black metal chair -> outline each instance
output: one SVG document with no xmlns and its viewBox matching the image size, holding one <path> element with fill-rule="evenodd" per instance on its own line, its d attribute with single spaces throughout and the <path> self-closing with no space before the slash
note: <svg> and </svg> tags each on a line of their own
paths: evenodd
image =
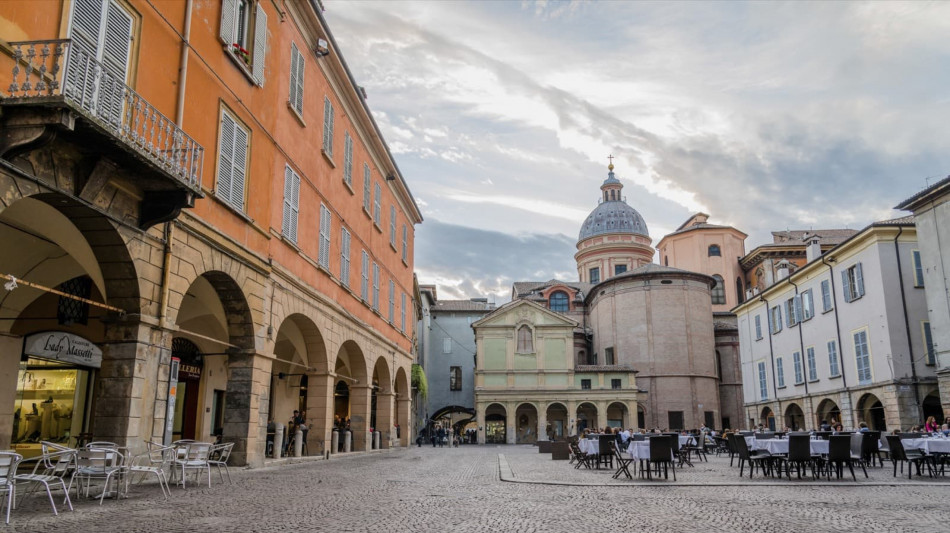
<svg viewBox="0 0 950 533">
<path fill-rule="evenodd" d="M 854 481 L 856 481 L 853 465 L 855 461 L 862 465 L 860 456 L 861 436 L 856 439 L 850 436 L 842 435 L 834 435 L 829 438 L 829 451 L 827 459 L 827 476 L 830 480 L 832 469 L 834 467 L 837 479 L 842 479 L 844 465 L 847 465 L 852 475 Z M 855 455 L 855 446 L 856 444 L 858 453 Z M 865 475 L 867 478 L 867 473 L 865 469 Z"/>
<path fill-rule="evenodd" d="M 678 442 L 678 436 L 671 437 L 666 435 L 649 438 L 650 452 L 650 457 L 646 464 L 646 468 L 648 479 L 652 479 L 652 472 L 655 466 L 657 475 L 659 475 L 659 471 L 660 465 L 663 465 L 664 479 L 668 479 L 668 470 L 671 468 L 673 472 L 674 481 L 676 481 L 673 448 L 673 441 Z"/>
<path fill-rule="evenodd" d="M 821 457 L 811 453 L 810 435 L 793 434 L 789 436 L 789 452 L 787 457 L 781 458 L 786 471 L 787 478 L 790 479 L 790 472 L 793 465 L 795 466 L 798 478 L 801 479 L 801 475 L 803 470 L 810 466 L 812 470 L 812 475 L 813 479 L 817 479 L 821 463 Z"/>
<path fill-rule="evenodd" d="M 626 458 L 619 444 L 615 441 L 612 446 L 615 460 L 617 463 L 617 469 L 613 475 L 613 479 L 617 479 L 622 472 L 628 480 L 633 478 L 628 468 L 630 464 L 635 461 L 631 458 Z"/>
<path fill-rule="evenodd" d="M 705 443 L 706 437 L 706 432 L 701 432 L 697 435 L 693 435 L 691 443 L 688 443 L 685 449 L 685 454 L 688 460 L 690 454 L 696 453 L 697 460 L 704 460 L 708 463 L 708 458 L 706 455 L 706 447 Z"/>
<path fill-rule="evenodd" d="M 582 465 L 588 469 L 592 468 L 592 457 L 580 450 L 579 444 L 576 442 L 571 442 L 569 444 L 573 457 L 571 461 L 574 463 L 574 469 L 579 469 Z"/>
<path fill-rule="evenodd" d="M 731 434 L 730 438 L 733 442 L 735 446 L 739 460 L 740 474 L 742 478 L 745 464 L 748 461 L 750 468 L 750 479 L 752 478 L 756 464 L 761 468 L 763 476 L 771 474 L 771 469 L 774 458 L 767 450 L 758 450 L 750 451 L 744 436 L 740 435 Z"/>
<path fill-rule="evenodd" d="M 896 477 L 898 462 L 900 463 L 902 474 L 904 461 L 908 461 L 908 478 L 912 478 L 912 465 L 916 465 L 918 477 L 921 475 L 921 465 L 926 463 L 931 478 L 934 474 L 934 464 L 933 457 L 925 454 L 920 449 L 905 449 L 901 441 L 901 438 L 895 435 L 887 435 L 886 437 L 889 447 L 891 460 L 894 466 L 893 476 Z"/>
<path fill-rule="evenodd" d="M 597 457 L 597 468 L 599 469 L 601 465 L 608 467 L 613 468 L 613 457 L 612 444 L 617 441 L 615 435 L 612 434 L 608 435 L 600 435 L 598 438 L 599 453 Z"/>
<path fill-rule="evenodd" d="M 873 467 L 876 460 L 883 468 L 883 460 L 881 456 L 882 451 L 879 445 L 881 437 L 881 431 L 871 431 L 862 433 L 854 433 L 863 436 L 860 454 L 865 464 Z"/>
</svg>

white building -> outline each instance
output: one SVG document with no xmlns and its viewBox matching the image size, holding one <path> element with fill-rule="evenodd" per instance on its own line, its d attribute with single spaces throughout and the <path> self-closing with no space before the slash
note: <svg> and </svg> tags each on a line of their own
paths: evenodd
<svg viewBox="0 0 950 533">
<path fill-rule="evenodd" d="M 932 349 L 928 349 L 928 317 L 915 227 L 910 217 L 874 223 L 822 255 L 816 238 L 810 239 L 806 264 L 791 275 L 780 270 L 779 279 L 753 298 L 734 308 L 738 322 L 746 417 L 750 427 L 761 423 L 769 427 L 816 428 L 822 420 L 834 419 L 851 428 L 864 420 L 874 430 L 905 428 L 922 423 L 926 415 L 941 416 Z"/>
</svg>

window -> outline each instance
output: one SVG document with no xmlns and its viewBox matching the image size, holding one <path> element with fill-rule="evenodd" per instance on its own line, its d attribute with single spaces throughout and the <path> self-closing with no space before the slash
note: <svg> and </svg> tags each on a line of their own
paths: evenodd
<svg viewBox="0 0 950 533">
<path fill-rule="evenodd" d="M 352 187 L 353 148 L 353 140 L 348 131 L 346 131 L 344 137 L 344 149 L 343 172 L 343 181 L 350 187 Z"/>
<path fill-rule="evenodd" d="M 615 276 L 627 272 L 627 265 L 615 265 L 614 270 L 614 274 Z"/>
<path fill-rule="evenodd" d="M 451 366 L 449 379 L 450 383 L 450 391 L 462 391 L 462 378 L 461 367 L 457 366 Z"/>
<path fill-rule="evenodd" d="M 668 411 L 668 420 L 669 424 L 668 429 L 671 431 L 678 431 L 684 429 L 684 415 L 683 411 Z"/>
<path fill-rule="evenodd" d="M 351 233 L 345 228 L 341 228 L 341 242 L 340 275 L 341 284 L 345 287 L 349 287 L 350 255 L 350 249 Z"/>
<path fill-rule="evenodd" d="M 526 325 L 521 325 L 517 331 L 517 353 L 533 353 L 533 341 L 531 329 Z"/>
<path fill-rule="evenodd" d="M 598 360 L 596 352 L 592 352 L 588 354 L 588 363 L 586 364 L 592 365 L 596 365 L 598 364 Z"/>
<path fill-rule="evenodd" d="M 595 284 L 600 283 L 600 272 L 599 267 L 594 267 L 589 270 L 590 283 Z"/>
<path fill-rule="evenodd" d="M 616 390 L 620 390 L 622 387 L 622 381 L 623 380 L 614 378 L 615 379 L 611 379 L 611 389 Z"/>
<path fill-rule="evenodd" d="M 379 295 L 380 291 L 379 287 L 380 277 L 380 269 L 378 264 L 375 261 L 373 264 L 373 298 L 372 309 L 378 312 L 379 308 Z"/>
<path fill-rule="evenodd" d="M 714 244 L 708 247 L 708 256 L 710 257 L 717 256 L 721 256 L 721 251 L 719 246 Z"/>
<path fill-rule="evenodd" d="M 295 43 L 292 43 L 291 48 L 290 87 L 289 104 L 302 118 L 303 106 L 304 74 L 305 61 L 303 56 L 299 51 Z"/>
<path fill-rule="evenodd" d="M 102 90 L 113 83 L 126 84 L 134 22 L 132 16 L 116 2 L 111 0 L 84 0 L 72 2 L 73 8 L 69 36 L 82 46 L 83 53 L 74 52 L 75 58 L 67 63 L 67 83 L 73 86 L 82 85 L 80 96 L 99 118 L 117 126 L 123 123 L 123 99 L 116 90 Z M 97 88 L 95 68 L 90 60 L 98 60 L 104 67 Z"/>
<path fill-rule="evenodd" d="M 785 381 L 784 374 L 783 361 L 781 357 L 777 357 L 776 360 L 777 384 L 779 388 L 785 387 Z"/>
<path fill-rule="evenodd" d="M 402 261 L 407 263 L 408 251 L 408 232 L 407 225 L 403 224 L 402 229 Z"/>
<path fill-rule="evenodd" d="M 220 136 L 218 172 L 215 188 L 215 194 L 228 205 L 239 211 L 244 212 L 244 196 L 247 156 L 249 152 L 249 133 L 241 124 L 226 111 L 222 110 L 220 129 Z"/>
<path fill-rule="evenodd" d="M 220 36 L 228 52 L 246 67 L 250 67 L 250 72 L 257 85 L 262 86 L 264 82 L 264 78 L 267 36 L 267 17 L 260 3 L 252 0 L 222 0 L 222 16 L 220 30 Z M 254 28 L 253 34 L 250 33 L 250 27 Z"/>
<path fill-rule="evenodd" d="M 363 195 L 363 208 L 367 214 L 370 213 L 371 195 L 371 171 L 369 165 L 364 163 L 364 168 L 363 166 L 364 173 L 363 186 L 364 184 Z"/>
<path fill-rule="evenodd" d="M 319 237 L 318 260 L 318 264 L 324 269 L 329 270 L 330 241 L 332 220 L 330 210 L 321 202 L 320 212 L 321 212 Z"/>
<path fill-rule="evenodd" d="M 863 280 L 862 264 L 860 262 L 842 272 L 842 280 L 845 299 L 846 302 L 852 302 L 862 297 L 865 292 Z"/>
<path fill-rule="evenodd" d="M 776 334 L 782 330 L 782 321 L 781 306 L 775 306 L 770 309 L 769 321 L 770 331 L 772 334 Z"/>
<path fill-rule="evenodd" d="M 374 205 L 373 218 L 374 222 L 377 226 L 380 224 L 381 214 L 381 188 L 379 183 L 374 183 Z"/>
<path fill-rule="evenodd" d="M 605 365 L 615 365 L 614 352 L 614 347 L 606 347 L 605 350 Z"/>
<path fill-rule="evenodd" d="M 766 372 L 766 367 L 765 362 L 758 362 L 758 370 L 760 399 L 767 399 L 768 395 L 767 381 Z"/>
<path fill-rule="evenodd" d="M 713 305 L 721 305 L 726 303 L 724 280 L 720 275 L 717 274 L 713 276 L 715 281 L 715 285 L 712 289 L 711 296 Z"/>
<path fill-rule="evenodd" d="M 926 352 L 925 355 L 925 364 L 929 365 L 933 365 L 936 363 L 935 358 L 935 353 L 933 340 L 930 323 L 929 321 L 923 321 L 922 325 L 924 344 Z"/>
<path fill-rule="evenodd" d="M 801 356 L 800 352 L 794 352 L 793 355 L 794 372 L 795 384 L 801 384 L 804 382 L 804 378 L 802 365 Z"/>
<path fill-rule="evenodd" d="M 811 289 L 808 289 L 801 294 L 800 302 L 801 312 L 801 320 L 804 321 L 811 319 L 814 315 L 814 309 L 813 294 Z"/>
<path fill-rule="evenodd" d="M 854 346 L 858 378 L 859 384 L 866 384 L 870 383 L 872 379 L 872 375 L 869 350 L 866 330 L 862 330 L 853 335 Z"/>
<path fill-rule="evenodd" d="M 390 214 L 390 243 L 393 248 L 397 247 L 396 246 L 396 209 L 394 205 L 391 205 Z"/>
<path fill-rule="evenodd" d="M 808 371 L 808 377 L 809 381 L 817 381 L 818 379 L 815 351 L 813 347 L 807 347 L 806 350 L 806 359 Z"/>
<path fill-rule="evenodd" d="M 924 287 L 924 279 L 921 258 L 920 253 L 917 249 L 912 252 L 912 258 L 914 270 L 914 278 L 915 282 L 914 286 L 918 288 Z"/>
<path fill-rule="evenodd" d="M 836 343 L 835 341 L 828 341 L 827 344 L 827 348 L 829 360 L 829 369 L 831 377 L 835 377 L 840 375 Z"/>
<path fill-rule="evenodd" d="M 388 319 L 391 324 L 394 320 L 395 296 L 395 286 L 393 280 L 389 280 L 388 307 Z"/>
<path fill-rule="evenodd" d="M 560 312 L 565 312 L 569 311 L 568 295 L 562 291 L 555 291 L 550 295 L 549 302 L 549 310 Z"/>
<path fill-rule="evenodd" d="M 756 315 L 754 318 L 755 326 L 755 330 L 756 340 L 761 340 L 763 337 L 762 333 L 761 320 L 761 315 Z"/>
<path fill-rule="evenodd" d="M 799 323 L 801 315 L 801 299 L 796 295 L 795 297 L 787 299 L 785 303 L 786 323 L 787 327 L 794 327 Z"/>
<path fill-rule="evenodd" d="M 323 132 L 322 149 L 326 156 L 332 159 L 333 153 L 333 140 L 334 118 L 334 111 L 333 106 L 328 96 L 325 96 L 324 107 L 324 125 Z"/>
<path fill-rule="evenodd" d="M 451 338 L 444 338 L 443 341 L 443 353 L 446 354 L 452 353 L 452 342 Z"/>
<path fill-rule="evenodd" d="M 830 284 L 830 280 L 823 280 L 821 284 L 822 302 L 823 312 L 827 312 L 833 309 L 831 291 Z"/>
<path fill-rule="evenodd" d="M 298 217 L 299 213 L 299 198 L 300 178 L 288 164 L 285 169 L 284 197 L 282 227 L 282 235 L 291 242 L 296 244 L 297 240 Z"/>
<path fill-rule="evenodd" d="M 361 255 L 361 284 L 360 291 L 361 297 L 364 303 L 369 302 L 369 294 L 368 290 L 369 284 L 369 257 L 368 253 L 364 248 Z"/>
<path fill-rule="evenodd" d="M 406 318 L 406 294 L 401 292 L 400 317 L 400 330 L 404 332 L 406 331 L 406 324 L 405 326 Z"/>
<path fill-rule="evenodd" d="M 591 388 L 591 379 L 582 379 L 581 382 L 581 389 L 584 390 L 590 390 Z"/>
</svg>

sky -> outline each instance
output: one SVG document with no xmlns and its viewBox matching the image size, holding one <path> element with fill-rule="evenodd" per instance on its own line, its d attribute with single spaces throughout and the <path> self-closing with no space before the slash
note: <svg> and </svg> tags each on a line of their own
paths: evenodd
<svg viewBox="0 0 950 533">
<path fill-rule="evenodd" d="M 371 110 L 424 217 L 415 235 L 415 268 L 420 284 L 436 284 L 439 299 L 491 298 L 499 304 L 509 300 L 513 281 L 576 280 L 575 244 L 584 219 L 596 207 L 611 154 L 628 203 L 643 215 L 654 244 L 700 210 L 710 215 L 710 223 L 731 225 L 748 234 L 746 251 L 772 240 L 769 232 L 788 229 L 862 228 L 871 222 L 906 215 L 892 207 L 950 173 L 950 40 L 950 2 L 763 2 L 387 1 L 324 0 L 325 17 L 356 82 L 365 88 Z"/>
</svg>

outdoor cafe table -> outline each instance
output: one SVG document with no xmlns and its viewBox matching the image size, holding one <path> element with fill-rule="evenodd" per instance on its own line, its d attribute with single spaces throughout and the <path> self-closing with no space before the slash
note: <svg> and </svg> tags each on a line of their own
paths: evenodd
<svg viewBox="0 0 950 533">
<path fill-rule="evenodd" d="M 642 441 L 631 441 L 627 449 L 627 452 L 632 459 L 637 460 L 650 460 L 650 444 L 649 439 Z M 672 458 L 672 449 L 671 451 L 671 460 Z"/>
<path fill-rule="evenodd" d="M 937 453 L 950 453 L 950 439 L 942 438 L 919 438 L 915 439 L 902 439 L 902 443 L 905 449 L 919 449 L 928 454 Z"/>
<path fill-rule="evenodd" d="M 788 454 L 789 450 L 789 440 L 785 439 L 765 439 L 761 440 L 753 439 L 753 449 L 766 450 L 773 454 Z M 829 452 L 829 440 L 818 440 L 812 439 L 810 442 L 810 450 L 812 454 L 818 454 L 827 455 Z"/>
</svg>

